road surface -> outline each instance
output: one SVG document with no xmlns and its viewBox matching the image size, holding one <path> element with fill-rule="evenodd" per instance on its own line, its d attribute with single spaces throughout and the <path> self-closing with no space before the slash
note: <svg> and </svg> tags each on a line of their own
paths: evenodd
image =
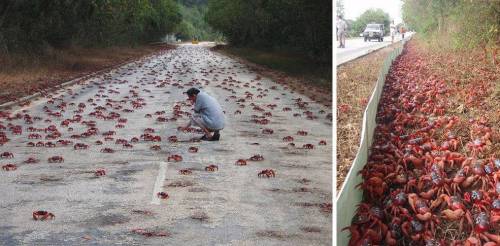
<svg viewBox="0 0 500 246">
<path fill-rule="evenodd" d="M 0 153 L 9 152 L 14 156 L 0 159 L 0 165 L 17 164 L 17 170 L 0 170 L 0 242 L 4 245 L 272 245 L 327 245 L 331 243 L 332 223 L 331 209 L 332 187 L 331 110 L 250 71 L 243 65 L 225 56 L 209 51 L 208 45 L 184 44 L 175 49 L 157 54 L 123 66 L 103 75 L 88 79 L 22 106 L 0 113 L 0 136 L 10 139 L 0 147 Z M 193 86 L 201 87 L 221 103 L 226 113 L 226 125 L 219 142 L 190 142 L 192 138 L 202 136 L 195 132 L 178 132 L 177 127 L 187 122 L 192 109 L 182 92 Z M 56 215 L 53 220 L 37 221 L 32 218 L 32 213 L 39 210 L 47 211 Z M 263 155 L 264 161 L 248 161 L 246 166 L 235 166 L 237 159 L 247 159 L 256 154 Z M 161 137 L 161 142 L 152 142 L 143 137 L 147 127 L 155 131 L 149 134 Z M 276 177 L 267 178 L 256 175 L 263 169 L 275 169 Z M 45 144 L 49 142 L 55 143 L 56 147 L 28 147 L 29 142 Z M 65 159 L 63 163 L 49 163 L 48 158 L 59 155 Z M 178 163 L 166 159 L 173 154 L 181 155 L 184 159 Z M 282 140 L 286 136 L 293 136 L 295 148 Z M 212 164 L 219 166 L 214 172 L 205 172 L 205 167 Z M 76 143 L 88 144 L 88 149 L 73 149 Z M 167 192 L 169 199 L 159 199 L 157 192 Z M 40 161 L 33 164 L 23 164 L 30 157 Z M 96 176 L 97 169 L 104 169 L 106 176 Z M 13 134 L 17 125 L 22 129 L 22 135 Z M 188 169 L 192 174 L 180 175 L 180 169 Z M 177 136 L 178 142 L 168 142 L 169 136 Z M 273 129 L 273 134 L 263 134 L 265 128 Z M 197 153 L 188 152 L 189 147 L 198 147 Z M 265 123 L 263 119 L 269 120 L 269 124 L 256 124 L 255 119 Z M 302 148 L 305 143 L 314 145 L 313 149 Z M 298 98 L 309 104 L 299 107 Z M 73 141 L 65 147 L 59 140 Z M 307 136 L 297 135 L 298 131 L 307 131 Z M 150 150 L 153 145 L 158 145 L 161 150 Z M 101 152 L 110 147 L 115 153 Z M 66 119 L 70 119 L 67 126 L 60 125 Z M 319 145 L 320 140 L 326 140 L 326 145 Z M 92 135 L 93 128 L 99 130 Z M 134 137 L 140 141 L 131 142 Z"/>
<path fill-rule="evenodd" d="M 346 48 L 336 48 L 336 62 L 337 66 L 349 61 L 353 60 L 359 57 L 367 54 L 378 49 L 385 47 L 391 44 L 391 36 L 385 36 L 383 42 L 379 42 L 375 40 L 365 42 L 363 37 L 348 39 L 346 41 Z M 394 42 L 401 41 L 401 35 L 396 35 Z M 405 39 L 411 36 L 413 33 L 405 33 Z M 338 46 L 338 41 L 334 43 Z"/>
</svg>

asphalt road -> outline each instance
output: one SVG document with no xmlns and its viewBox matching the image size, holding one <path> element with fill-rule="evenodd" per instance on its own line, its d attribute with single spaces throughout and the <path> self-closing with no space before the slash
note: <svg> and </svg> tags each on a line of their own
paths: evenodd
<svg viewBox="0 0 500 246">
<path fill-rule="evenodd" d="M 331 244 L 332 222 L 331 210 L 332 184 L 331 110 L 266 78 L 261 78 L 241 64 L 227 57 L 209 51 L 206 44 L 196 45 L 188 44 L 123 66 L 103 75 L 97 76 L 33 101 L 28 105 L 0 113 L 0 134 L 11 140 L 0 147 L 0 153 L 11 152 L 14 157 L 0 159 L 0 165 L 17 164 L 17 170 L 0 170 L 0 245 L 327 245 Z M 187 122 L 192 109 L 182 92 L 193 86 L 201 87 L 221 103 L 226 113 L 226 125 L 219 142 L 191 142 L 192 138 L 202 136 L 195 132 L 178 132 L 177 127 Z M 32 212 L 43 209 L 56 215 L 52 220 L 40 221 L 32 219 Z M 237 159 L 247 159 L 256 154 L 263 155 L 264 161 L 249 161 L 247 166 L 235 166 Z M 161 137 L 161 142 L 144 141 L 145 128 L 153 128 L 152 135 Z M 257 174 L 264 169 L 274 169 L 276 178 L 259 178 Z M 57 143 L 55 147 L 28 147 L 29 142 Z M 63 163 L 49 163 L 48 158 L 59 155 L 65 159 Z M 182 155 L 183 160 L 179 162 L 168 161 L 167 157 L 174 154 Z M 293 136 L 295 148 L 282 140 L 286 136 Z M 88 149 L 74 150 L 75 143 L 88 144 Z M 211 164 L 219 166 L 215 172 L 206 172 L 205 167 Z M 157 192 L 167 192 L 169 199 L 158 199 Z M 23 164 L 30 157 L 40 161 L 33 164 Z M 16 136 L 12 131 L 18 125 L 23 133 Z M 256 124 L 254 120 L 270 120 L 266 125 Z M 97 169 L 105 170 L 106 176 L 96 176 Z M 168 142 L 169 136 L 177 136 L 178 142 Z M 57 140 L 73 141 L 65 147 Z M 192 174 L 182 175 L 180 169 L 188 169 Z M 197 153 L 188 152 L 189 147 L 198 147 Z M 265 128 L 273 129 L 273 134 L 262 133 Z M 66 127 L 60 124 L 66 119 L 72 119 Z M 305 143 L 314 145 L 313 149 L 302 148 Z M 114 153 L 100 152 L 105 148 L 112 148 Z M 152 145 L 159 145 L 162 150 L 151 150 Z M 298 105 L 298 97 L 309 105 Z M 62 136 L 48 139 L 58 131 Z M 308 132 L 306 136 L 296 134 L 302 130 Z M 326 140 L 326 145 L 319 145 L 320 140 Z M 106 137 L 107 131 L 116 131 Z M 91 135 L 93 127 L 98 131 Z M 133 147 L 124 146 L 125 141 Z M 139 142 L 131 141 L 135 136 Z"/>
<path fill-rule="evenodd" d="M 385 36 L 383 42 L 379 42 L 375 40 L 365 42 L 363 37 L 347 39 L 345 44 L 346 48 L 337 48 L 336 51 L 336 62 L 337 66 L 349 61 L 353 60 L 359 57 L 367 54 L 373 51 L 387 46 L 391 44 L 391 36 Z M 401 41 L 401 35 L 396 35 L 394 42 Z M 405 38 L 411 37 L 412 33 L 406 33 Z M 334 43 L 338 47 L 338 40 Z"/>
</svg>

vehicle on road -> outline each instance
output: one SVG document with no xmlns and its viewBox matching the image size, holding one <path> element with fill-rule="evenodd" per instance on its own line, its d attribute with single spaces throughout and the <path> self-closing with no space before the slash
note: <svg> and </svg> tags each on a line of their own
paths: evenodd
<svg viewBox="0 0 500 246">
<path fill-rule="evenodd" d="M 372 24 L 367 24 L 367 25 L 364 31 L 363 30 L 364 41 L 370 41 L 373 39 L 375 39 L 381 42 L 383 41 L 384 33 L 384 25 L 382 24 L 378 24 L 370 23 Z"/>
</svg>

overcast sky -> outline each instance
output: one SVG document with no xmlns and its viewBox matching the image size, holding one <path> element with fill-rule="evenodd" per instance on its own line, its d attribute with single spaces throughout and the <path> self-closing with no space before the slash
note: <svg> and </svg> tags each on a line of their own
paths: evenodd
<svg viewBox="0 0 500 246">
<path fill-rule="evenodd" d="M 344 5 L 345 15 L 344 19 L 350 19 L 354 20 L 367 10 L 371 8 L 380 8 L 385 12 L 389 14 L 390 18 L 394 20 L 396 24 L 402 22 L 401 12 L 402 0 L 343 0 Z"/>
</svg>

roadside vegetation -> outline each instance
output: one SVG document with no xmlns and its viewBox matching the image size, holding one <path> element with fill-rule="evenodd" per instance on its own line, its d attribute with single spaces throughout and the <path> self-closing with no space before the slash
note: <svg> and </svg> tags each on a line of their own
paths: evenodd
<svg viewBox="0 0 500 246">
<path fill-rule="evenodd" d="M 468 51 L 480 49 L 483 51 L 483 58 L 494 64 L 498 64 L 498 48 L 500 44 L 500 5 L 498 0 L 475 1 L 462 0 L 454 1 L 430 0 L 421 1 L 419 0 L 404 0 L 402 10 L 403 18 L 409 27 L 417 32 L 419 36 L 423 37 L 422 41 L 426 44 L 428 49 L 432 49 L 438 51 L 451 52 L 453 51 L 462 52 L 465 57 L 473 53 Z"/>
<path fill-rule="evenodd" d="M 223 51 L 271 69 L 277 70 L 301 80 L 305 83 L 320 87 L 331 92 L 332 69 L 332 2 L 321 0 L 308 1 L 304 0 L 290 1 L 254 1 L 232 0 L 208 0 L 208 11 L 205 18 L 211 26 L 223 34 L 228 44 L 224 47 L 218 47 Z"/>
<path fill-rule="evenodd" d="M 73 78 L 139 58 L 157 51 L 172 48 L 167 45 L 157 44 L 168 34 L 172 34 L 187 41 L 194 37 L 204 40 L 221 39 L 222 34 L 217 34 L 206 22 L 204 16 L 207 9 L 207 0 L 123 0 L 103 1 L 99 0 L 85 1 L 21 1 L 7 0 L 0 3 L 0 102 L 12 100 L 59 84 Z"/>
<path fill-rule="evenodd" d="M 25 1 L 7 0 L 0 3 L 0 52 L 4 55 L 22 52 L 41 54 L 53 48 L 58 49 L 75 46 L 90 47 L 105 47 L 123 45 L 132 45 L 155 41 L 172 31 L 181 20 L 181 16 L 177 4 L 172 0 L 143 1 L 139 0 L 87 1 L 66 1 L 62 0 L 48 1 Z"/>
<path fill-rule="evenodd" d="M 179 9 L 183 20 L 179 23 L 175 29 L 175 31 L 177 38 L 186 41 L 193 39 L 205 41 L 215 41 L 220 42 L 224 41 L 224 37 L 221 33 L 214 30 L 207 22 L 205 16 L 208 10 L 208 5 L 207 0 L 178 0 L 179 5 Z"/>
</svg>

